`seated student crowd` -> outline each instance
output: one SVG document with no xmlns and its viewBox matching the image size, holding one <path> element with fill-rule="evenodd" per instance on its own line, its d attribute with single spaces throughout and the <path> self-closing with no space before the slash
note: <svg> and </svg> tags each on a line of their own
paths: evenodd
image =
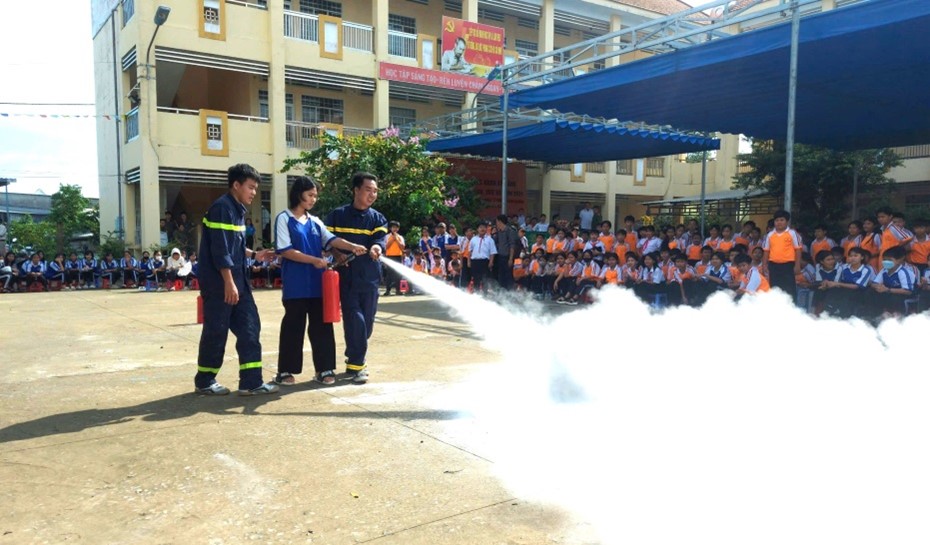
<svg viewBox="0 0 930 545">
<path fill-rule="evenodd" d="M 624 227 L 614 231 L 609 220 L 589 231 L 547 224 L 548 238 L 538 235 L 530 245 L 521 231 L 522 249 L 514 257 L 513 276 L 519 289 L 560 303 L 576 304 L 587 299 L 588 291 L 610 285 L 631 288 L 640 299 L 649 302 L 666 301 L 672 305 L 702 305 L 716 291 L 732 291 L 737 297 L 777 287 L 794 296 L 800 293 L 810 293 L 812 312 L 848 317 L 853 315 L 868 318 L 914 310 L 930 309 L 930 237 L 930 222 L 921 219 L 913 223 L 913 233 L 905 226 L 904 215 L 882 208 L 874 217 L 849 223 L 847 236 L 835 243 L 825 226 L 817 226 L 808 240 L 789 226 L 791 214 L 779 210 L 768 223 L 765 232 L 750 220 L 734 228 L 730 225 L 710 225 L 706 236 L 699 235 L 697 221 L 672 227 L 636 226 L 633 216 L 624 217 Z M 483 289 L 494 239 L 485 223 L 477 230 L 467 229 L 464 236 L 450 236 L 442 227 L 433 238 L 425 227 L 417 248 L 402 248 L 405 265 L 463 288 Z M 478 250 L 480 258 L 469 254 Z"/>
<path fill-rule="evenodd" d="M 192 253 L 187 258 L 179 248 L 173 248 L 169 259 L 163 260 L 161 250 L 150 257 L 149 251 L 144 251 L 138 261 L 131 250 L 126 250 L 118 261 L 111 253 L 106 253 L 103 259 L 97 259 L 92 251 L 86 251 L 83 258 L 79 258 L 77 252 L 70 252 L 67 257 L 61 252 L 51 261 L 45 262 L 43 251 L 37 252 L 21 263 L 17 263 L 13 252 L 8 252 L 0 269 L 0 288 L 4 293 L 29 291 L 72 290 L 107 288 L 137 288 L 141 290 L 173 291 L 180 281 L 181 289 L 190 289 L 196 280 L 198 268 L 196 254 Z"/>
</svg>

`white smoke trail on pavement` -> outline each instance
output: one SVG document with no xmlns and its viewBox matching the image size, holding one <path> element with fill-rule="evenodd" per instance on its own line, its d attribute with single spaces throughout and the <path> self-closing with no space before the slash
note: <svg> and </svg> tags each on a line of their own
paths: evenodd
<svg viewBox="0 0 930 545">
<path fill-rule="evenodd" d="M 456 312 L 505 357 L 503 363 L 455 395 L 489 432 L 480 438 L 505 484 L 521 497 L 561 505 L 592 522 L 605 544 L 818 544 L 930 543 L 930 435 L 930 369 L 925 350 L 930 321 L 926 315 L 885 321 L 876 329 L 859 320 L 816 319 L 798 310 L 780 293 L 765 294 L 735 303 L 723 294 L 712 297 L 702 309 L 680 308 L 653 313 L 625 289 L 604 289 L 595 304 L 546 320 L 508 311 L 502 306 L 417 274 L 414 282 Z"/>
</svg>

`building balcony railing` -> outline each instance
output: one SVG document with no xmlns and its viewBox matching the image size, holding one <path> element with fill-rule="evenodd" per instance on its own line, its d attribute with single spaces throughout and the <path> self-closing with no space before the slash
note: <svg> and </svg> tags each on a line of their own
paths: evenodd
<svg viewBox="0 0 930 545">
<path fill-rule="evenodd" d="M 170 107 L 160 107 L 157 108 L 159 112 L 199 116 L 200 114 L 200 110 L 187 109 Z M 241 114 L 234 114 L 230 113 L 225 115 L 230 119 L 234 119 L 246 121 L 266 123 L 270 120 L 266 117 L 256 116 L 252 116 Z"/>
<path fill-rule="evenodd" d="M 317 43 L 319 40 L 318 36 L 319 24 L 317 15 L 313 15 L 290 11 L 284 11 L 284 35 L 288 37 Z"/>
<path fill-rule="evenodd" d="M 125 136 L 126 142 L 132 141 L 139 136 L 139 130 L 138 107 L 128 111 L 125 117 Z"/>
<path fill-rule="evenodd" d="M 245 0 L 225 0 L 229 4 L 233 4 L 251 8 L 256 9 L 267 10 L 267 0 L 257 0 L 252 2 Z"/>
<path fill-rule="evenodd" d="M 319 148 L 321 139 L 324 133 L 337 134 L 344 136 L 356 136 L 374 133 L 372 129 L 368 129 L 353 127 L 349 127 L 334 125 L 325 125 L 292 121 L 286 123 L 285 129 L 287 146 L 291 148 L 303 150 L 313 150 Z"/>
<path fill-rule="evenodd" d="M 368 52 L 373 52 L 373 47 L 374 37 L 373 28 L 370 26 L 349 22 L 343 22 L 343 47 Z"/>
<path fill-rule="evenodd" d="M 319 21 L 316 15 L 290 11 L 285 11 L 284 28 L 285 36 L 296 39 L 315 43 L 319 43 Z M 343 47 L 366 52 L 373 52 L 374 32 L 371 26 L 351 22 L 343 21 Z M 413 53 L 415 58 L 416 46 L 416 39 L 414 35 Z"/>
<path fill-rule="evenodd" d="M 390 55 L 411 59 L 417 59 L 417 44 L 418 38 L 417 34 L 411 34 L 398 31 L 389 30 L 388 35 L 388 51 Z"/>
<path fill-rule="evenodd" d="M 891 149 L 902 159 L 913 159 L 930 157 L 930 144 L 926 144 L 924 145 L 920 145 L 901 147 L 896 147 Z"/>
</svg>

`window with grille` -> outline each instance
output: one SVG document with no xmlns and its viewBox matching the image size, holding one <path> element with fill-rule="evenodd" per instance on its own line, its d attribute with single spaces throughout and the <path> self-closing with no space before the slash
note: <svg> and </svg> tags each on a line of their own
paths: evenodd
<svg viewBox="0 0 930 545">
<path fill-rule="evenodd" d="M 216 150 L 216 151 L 224 149 L 223 138 L 223 132 L 222 119 L 212 116 L 208 116 L 206 124 L 206 128 L 207 150 Z"/>
<path fill-rule="evenodd" d="M 134 0 L 123 0 L 122 5 L 122 21 L 123 27 L 130 21 L 134 14 L 135 10 L 134 4 Z"/>
<path fill-rule="evenodd" d="M 269 113 L 268 90 L 258 90 L 259 113 L 259 117 L 265 118 L 269 118 Z"/>
<path fill-rule="evenodd" d="M 518 26 L 531 29 L 538 30 L 539 27 L 539 23 L 537 19 L 532 19 L 519 17 L 517 21 Z"/>
<path fill-rule="evenodd" d="M 532 57 L 538 55 L 538 44 L 539 43 L 525 40 L 516 39 L 514 48 L 520 56 Z"/>
<path fill-rule="evenodd" d="M 564 36 L 571 36 L 572 33 L 571 28 L 559 25 L 554 25 L 554 34 Z"/>
<path fill-rule="evenodd" d="M 213 34 L 220 34 L 222 30 L 220 18 L 220 6 L 218 0 L 204 0 L 203 6 L 204 28 L 205 32 Z"/>
<path fill-rule="evenodd" d="M 285 95 L 286 117 L 286 121 L 295 121 L 294 102 L 294 96 L 292 93 L 288 93 Z"/>
<path fill-rule="evenodd" d="M 388 26 L 389 30 L 411 34 L 417 34 L 416 23 L 416 19 L 414 18 L 393 14 L 389 14 L 388 21 Z"/>
<path fill-rule="evenodd" d="M 655 158 L 650 158 L 646 160 L 646 176 L 653 177 L 663 177 L 664 175 L 665 157 L 659 157 Z"/>
<path fill-rule="evenodd" d="M 411 108 L 391 107 L 390 106 L 389 111 L 390 124 L 396 127 L 416 123 L 416 110 Z"/>
<path fill-rule="evenodd" d="M 444 7 L 447 12 L 448 11 L 454 12 L 460 15 L 462 11 L 462 4 L 461 0 L 444 0 Z"/>
<path fill-rule="evenodd" d="M 304 13 L 319 15 L 323 15 L 341 18 L 342 16 L 342 3 L 329 0 L 299 0 L 300 11 Z"/>
<path fill-rule="evenodd" d="M 342 125 L 344 122 L 344 102 L 340 99 L 334 99 L 306 96 L 302 96 L 302 121 L 309 123 L 328 123 Z"/>
<path fill-rule="evenodd" d="M 616 162 L 616 174 L 621 175 L 633 175 L 633 160 L 622 160 Z"/>
<path fill-rule="evenodd" d="M 429 1 L 427 0 L 407 0 L 410 2 L 423 5 L 428 5 Z"/>
</svg>

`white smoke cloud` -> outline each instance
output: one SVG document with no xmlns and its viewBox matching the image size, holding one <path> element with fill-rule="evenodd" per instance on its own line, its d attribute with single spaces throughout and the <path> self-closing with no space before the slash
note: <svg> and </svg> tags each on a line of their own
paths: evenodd
<svg viewBox="0 0 930 545">
<path fill-rule="evenodd" d="M 930 542 L 930 437 L 930 379 L 924 345 L 930 322 L 926 315 L 882 322 L 878 330 L 859 320 L 815 319 L 803 313 L 777 292 L 735 302 L 718 294 L 701 309 L 679 308 L 653 314 L 627 290 L 605 289 L 595 304 L 547 321 L 537 307 L 517 313 L 441 284 L 419 280 L 420 285 L 467 320 L 503 356 L 505 361 L 443 401 L 465 405 L 484 432 L 467 435 L 473 446 L 494 461 L 497 474 L 520 497 L 564 506 L 593 524 L 604 544 L 857 544 Z"/>
</svg>

